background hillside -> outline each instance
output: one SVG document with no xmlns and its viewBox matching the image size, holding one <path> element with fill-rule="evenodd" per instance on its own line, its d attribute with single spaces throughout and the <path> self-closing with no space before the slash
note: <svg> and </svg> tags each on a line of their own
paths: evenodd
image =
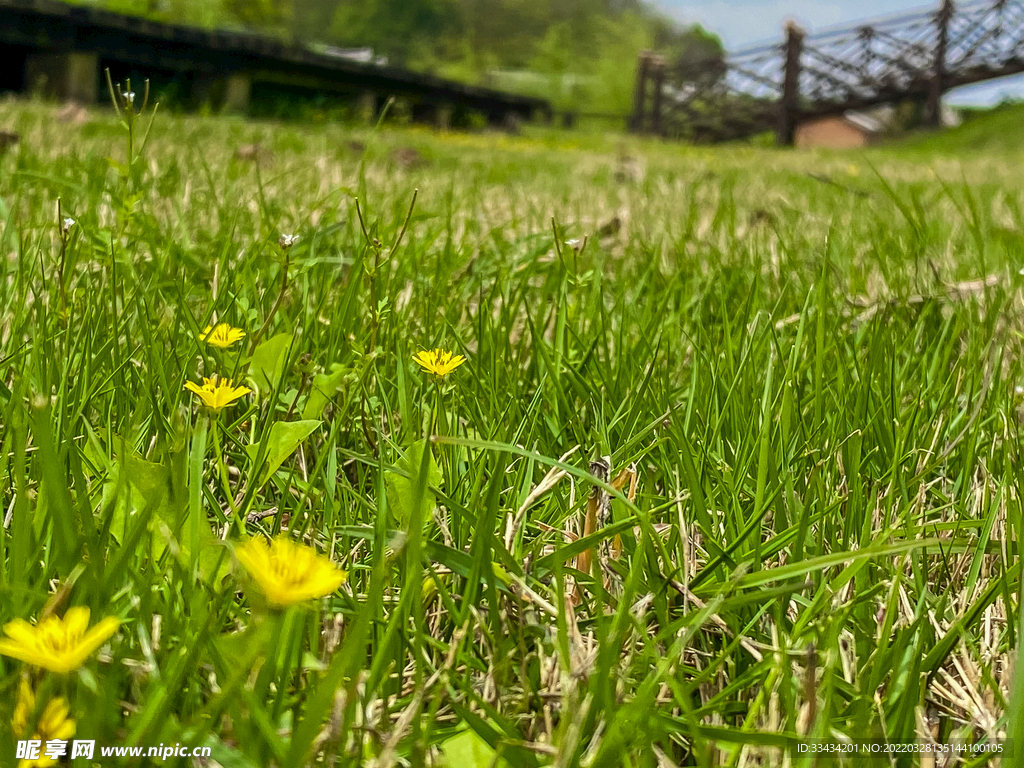
<svg viewBox="0 0 1024 768">
<path fill-rule="evenodd" d="M 629 112 L 637 52 L 648 47 L 673 56 L 721 52 L 721 41 L 698 26 L 683 29 L 640 0 L 341 0 L 102 0 L 83 4 L 160 20 L 204 26 L 244 28 L 309 44 L 348 47 L 371 47 L 391 63 L 462 80 L 544 96 L 561 108 L 621 114 Z"/>
<path fill-rule="evenodd" d="M 914 136 L 903 142 L 903 147 L 939 153 L 951 153 L 969 151 L 981 151 L 997 153 L 1024 153 L 1024 135 L 1021 128 L 1024 124 L 1024 102 L 1002 104 L 992 109 L 963 110 L 964 122 L 956 128 L 936 133 L 927 133 Z"/>
</svg>

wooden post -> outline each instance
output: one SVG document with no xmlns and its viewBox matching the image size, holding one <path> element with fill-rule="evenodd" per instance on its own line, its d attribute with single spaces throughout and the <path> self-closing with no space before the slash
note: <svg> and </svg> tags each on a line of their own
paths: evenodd
<svg viewBox="0 0 1024 768">
<path fill-rule="evenodd" d="M 232 73 L 225 78 L 223 100 L 221 106 L 221 112 L 239 113 L 244 114 L 248 112 L 252 86 L 251 78 L 244 73 Z"/>
<path fill-rule="evenodd" d="M 448 103 L 441 103 L 436 106 L 434 112 L 434 123 L 437 130 L 444 132 L 451 130 L 454 112 L 454 107 Z M 494 113 L 493 118 L 487 121 L 493 124 L 499 124 L 504 117 L 504 113 Z"/>
<path fill-rule="evenodd" d="M 645 113 L 646 82 L 648 74 L 648 65 L 651 54 L 647 51 L 642 51 L 639 55 L 638 59 L 636 84 L 634 94 L 634 101 L 633 112 L 629 122 L 629 130 L 638 133 L 642 133 L 644 129 Z"/>
<path fill-rule="evenodd" d="M 653 69 L 653 86 L 651 130 L 655 135 L 661 135 L 662 129 L 663 88 L 665 75 L 666 61 L 664 57 L 660 56 L 653 56 L 651 59 L 651 65 Z"/>
<path fill-rule="evenodd" d="M 26 90 L 39 95 L 64 101 L 73 101 L 83 104 L 93 104 L 97 102 L 99 77 L 99 57 L 97 53 L 81 52 L 70 52 L 66 53 L 34 53 L 27 56 L 25 64 L 25 80 Z"/>
<path fill-rule="evenodd" d="M 361 93 L 358 99 L 357 106 L 357 113 L 361 123 L 369 125 L 373 125 L 377 118 L 378 102 L 377 93 L 371 90 L 366 90 Z"/>
<path fill-rule="evenodd" d="M 862 80 L 867 81 L 870 76 L 870 69 L 873 59 L 873 53 L 871 49 L 871 44 L 875 35 L 874 29 L 870 26 L 862 26 L 858 32 L 858 37 L 861 42 L 861 60 L 860 67 Z"/>
<path fill-rule="evenodd" d="M 777 143 L 782 146 L 793 146 L 799 110 L 799 88 L 800 60 L 805 32 L 790 20 L 785 27 L 786 35 L 782 93 L 779 104 L 779 120 L 777 130 Z"/>
<path fill-rule="evenodd" d="M 938 26 L 938 39 L 931 80 L 929 86 L 928 98 L 925 119 L 926 123 L 934 128 L 940 127 L 942 118 L 941 111 L 941 98 L 944 91 L 945 81 L 946 58 L 948 43 L 949 24 L 954 11 L 953 0 L 943 0 L 942 6 L 936 16 L 936 22 Z"/>
</svg>

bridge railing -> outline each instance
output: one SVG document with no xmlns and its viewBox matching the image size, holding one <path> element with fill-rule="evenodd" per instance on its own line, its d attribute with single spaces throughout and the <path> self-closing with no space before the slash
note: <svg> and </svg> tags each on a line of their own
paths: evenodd
<svg viewBox="0 0 1024 768">
<path fill-rule="evenodd" d="M 808 34 L 789 23 L 782 43 L 743 49 L 724 58 L 675 64 L 648 52 L 640 55 L 632 129 L 700 140 L 732 139 L 774 129 L 780 144 L 792 143 L 796 125 L 806 119 L 910 99 L 924 103 L 929 121 L 938 124 L 942 94 L 949 88 L 1024 71 L 1024 0 L 981 0 L 959 4 L 946 0 L 937 8 Z"/>
<path fill-rule="evenodd" d="M 1005 0 L 994 5 L 989 2 L 973 4 L 956 8 L 950 19 L 947 58 L 947 69 L 963 77 L 976 70 L 982 71 L 994 68 L 999 71 L 1015 64 L 1019 65 L 1024 59 L 1024 3 Z"/>
</svg>

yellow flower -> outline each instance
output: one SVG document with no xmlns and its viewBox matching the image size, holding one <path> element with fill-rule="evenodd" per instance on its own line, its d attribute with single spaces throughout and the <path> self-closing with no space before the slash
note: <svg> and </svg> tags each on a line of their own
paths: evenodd
<svg viewBox="0 0 1024 768">
<path fill-rule="evenodd" d="M 207 325 L 200 336 L 200 340 L 223 349 L 228 348 L 246 335 L 245 331 L 233 327 L 226 323 L 221 323 L 215 326 Z"/>
<path fill-rule="evenodd" d="M 317 553 L 313 548 L 295 543 L 283 536 L 273 540 L 269 546 L 263 538 L 252 538 L 236 548 L 236 556 L 263 593 L 271 606 L 281 608 L 330 594 L 339 588 L 347 579 L 347 573 L 336 567 L 330 559 Z"/>
<path fill-rule="evenodd" d="M 29 728 L 29 720 L 35 709 L 36 703 L 35 695 L 27 679 L 23 678 L 20 684 L 12 724 L 14 736 L 23 740 L 33 740 L 41 742 L 39 750 L 39 757 L 32 759 L 21 759 L 18 764 L 18 768 L 43 768 L 57 764 L 57 760 L 46 755 L 45 747 L 47 740 L 67 740 L 76 733 L 76 722 L 68 716 L 70 712 L 67 700 L 62 697 L 49 701 L 30 735 Z"/>
<path fill-rule="evenodd" d="M 33 712 L 35 707 L 35 695 L 27 678 L 22 678 L 19 685 L 18 691 L 18 695 L 12 720 L 13 733 L 17 736 L 26 734 L 29 723 L 29 719 Z"/>
<path fill-rule="evenodd" d="M 197 394 L 203 401 L 205 405 L 217 412 L 251 391 L 244 386 L 234 387 L 231 379 L 225 382 L 215 378 L 209 378 L 203 377 L 204 383 L 202 387 L 190 381 L 185 383 L 185 388 Z"/>
<path fill-rule="evenodd" d="M 455 355 L 451 352 L 435 349 L 431 351 L 422 351 L 414 355 L 413 360 L 429 372 L 441 377 L 445 376 L 453 371 L 467 359 L 461 355 Z"/>
<path fill-rule="evenodd" d="M 56 673 L 65 674 L 77 669 L 105 642 L 115 633 L 121 622 L 116 618 L 108 616 L 87 632 L 90 610 L 85 607 L 75 607 L 68 610 L 63 619 L 52 615 L 33 625 L 19 618 L 10 622 L 3 628 L 8 638 L 0 639 L 0 655 L 9 656 Z"/>
</svg>

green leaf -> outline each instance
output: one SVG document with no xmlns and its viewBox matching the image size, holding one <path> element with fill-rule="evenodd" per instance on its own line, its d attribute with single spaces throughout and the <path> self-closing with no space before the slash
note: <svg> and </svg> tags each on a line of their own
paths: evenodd
<svg viewBox="0 0 1024 768">
<path fill-rule="evenodd" d="M 253 353 L 250 363 L 250 374 L 261 392 L 268 393 L 276 389 L 280 384 L 288 349 L 292 341 L 292 334 L 282 333 L 272 337 L 258 346 Z"/>
<path fill-rule="evenodd" d="M 331 373 L 318 374 L 313 377 L 311 388 L 302 412 L 302 419 L 320 419 L 324 409 L 339 389 L 348 369 L 335 362 L 331 367 Z"/>
<path fill-rule="evenodd" d="M 120 486 L 119 475 L 119 468 L 115 465 L 110 471 L 108 479 L 104 481 L 101 490 L 99 509 L 104 510 L 110 510 L 111 523 L 109 527 L 110 535 L 117 544 L 121 544 L 125 537 L 128 518 L 131 513 L 129 509 L 128 498 Z"/>
<path fill-rule="evenodd" d="M 53 436 L 49 407 L 36 409 L 34 413 L 35 423 L 33 431 L 37 445 L 42 474 L 37 502 L 37 515 L 48 515 L 48 521 L 52 523 L 54 548 L 58 572 L 62 577 L 71 571 L 80 555 L 82 521 L 78 515 L 72 500 L 63 458 L 59 455 Z M 37 524 L 36 534 L 40 537 L 45 529 L 42 524 Z"/>
<path fill-rule="evenodd" d="M 413 444 L 399 460 L 396 465 L 397 471 L 386 471 L 385 475 L 388 509 L 398 528 L 406 529 L 413 516 L 418 476 L 423 462 L 423 451 L 427 449 L 425 440 L 420 440 Z M 432 454 L 429 459 L 425 489 L 420 498 L 421 512 L 421 520 L 428 521 L 436 503 L 436 497 L 429 487 L 439 487 L 442 481 L 441 472 Z"/>
<path fill-rule="evenodd" d="M 162 501 L 162 497 L 169 493 L 169 470 L 161 464 L 148 461 L 133 453 L 129 453 L 125 459 L 125 463 L 129 481 L 135 490 L 139 492 L 145 504 L 158 504 Z"/>
<path fill-rule="evenodd" d="M 448 739 L 441 744 L 441 749 L 445 756 L 446 764 L 452 768 L 503 768 L 508 765 L 506 761 L 500 758 L 495 761 L 496 753 L 484 740 L 471 729 L 468 729 Z"/>
<path fill-rule="evenodd" d="M 257 768 L 257 764 L 253 762 L 247 757 L 233 748 L 226 745 L 215 735 L 209 735 L 203 745 L 211 749 L 210 757 L 214 760 L 223 768 Z"/>
<path fill-rule="evenodd" d="M 102 486 L 100 509 L 110 510 L 111 515 L 110 534 L 119 545 L 127 535 L 130 516 L 150 505 L 155 509 L 164 510 L 168 505 L 169 481 L 169 472 L 163 465 L 145 460 L 133 451 L 128 452 L 124 460 L 124 477 L 121 476 L 122 464 L 106 458 L 100 451 L 97 444 L 89 444 L 86 451 L 95 462 L 106 469 L 107 477 Z M 133 501 L 124 484 L 125 480 L 137 495 Z M 173 517 L 168 512 L 157 513 L 162 517 Z"/>
<path fill-rule="evenodd" d="M 123 472 L 134 493 L 129 506 L 127 494 L 117 500 L 110 534 L 120 543 L 128 538 L 130 516 L 149 508 L 152 512 L 147 528 L 153 533 L 149 554 L 154 561 L 159 561 L 173 541 L 173 550 L 178 560 L 184 567 L 189 568 L 195 563 L 200 579 L 214 587 L 218 586 L 230 569 L 231 562 L 225 549 L 204 518 L 192 519 L 187 497 L 175 495 L 171 482 L 171 469 L 167 465 L 146 460 L 132 450 L 124 458 Z M 109 479 L 104 485 L 104 506 L 109 502 L 109 495 L 115 492 L 124 493 L 124 487 L 118 487 L 120 464 L 111 463 Z"/>
<path fill-rule="evenodd" d="M 301 420 L 293 422 L 277 422 L 272 425 L 268 435 L 264 440 L 266 444 L 264 463 L 265 468 L 260 484 L 264 484 L 282 464 L 299 446 L 309 435 L 321 425 L 320 420 Z M 251 460 L 256 461 L 260 452 L 260 444 L 246 446 L 246 450 Z"/>
</svg>

